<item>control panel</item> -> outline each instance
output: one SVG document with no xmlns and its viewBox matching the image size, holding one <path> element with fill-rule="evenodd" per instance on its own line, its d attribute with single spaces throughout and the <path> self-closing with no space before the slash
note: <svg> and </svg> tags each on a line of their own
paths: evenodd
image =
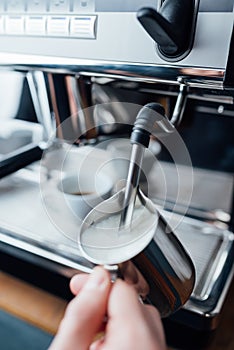
<svg viewBox="0 0 234 350">
<path fill-rule="evenodd" d="M 232 50 L 234 38 L 233 25 L 234 21 L 233 0 L 100 0 L 0 0 L 0 54 L 31 55 L 30 62 L 40 56 L 45 62 L 47 58 L 54 58 L 82 60 L 84 62 L 90 61 L 95 65 L 99 62 L 111 62 L 158 65 L 169 64 L 173 66 L 194 67 L 221 70 L 225 69 L 233 54 Z"/>
<path fill-rule="evenodd" d="M 0 35 L 15 35 L 59 37 L 70 37 L 91 39 L 95 39 L 96 35 L 96 23 L 97 17 L 94 13 L 95 8 L 95 4 L 94 0 L 83 0 L 79 1 L 63 0 L 53 0 L 49 1 L 45 0 L 36 0 L 30 1 L 18 0 L 11 0 L 0 3 Z"/>
</svg>

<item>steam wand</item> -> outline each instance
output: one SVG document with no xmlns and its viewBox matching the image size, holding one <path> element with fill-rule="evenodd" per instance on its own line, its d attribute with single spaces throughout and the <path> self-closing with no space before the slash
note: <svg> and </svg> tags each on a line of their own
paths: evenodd
<svg viewBox="0 0 234 350">
<path fill-rule="evenodd" d="M 188 90 L 188 86 L 184 83 L 183 78 L 179 78 L 178 81 L 180 84 L 179 92 L 177 98 L 176 102 L 172 116 L 170 120 L 171 124 L 178 126 L 180 123 L 182 119 L 183 115 L 187 100 Z"/>
<path fill-rule="evenodd" d="M 175 128 L 165 115 L 165 111 L 162 105 L 157 103 L 149 103 L 140 110 L 136 118 L 131 136 L 132 149 L 128 174 L 122 211 L 120 221 L 120 229 L 127 229 L 131 227 L 132 217 L 134 209 L 138 186 L 141 168 L 145 149 L 149 146 L 150 136 L 152 135 L 157 136 L 163 132 L 163 134 L 169 134 L 173 132 Z"/>
</svg>

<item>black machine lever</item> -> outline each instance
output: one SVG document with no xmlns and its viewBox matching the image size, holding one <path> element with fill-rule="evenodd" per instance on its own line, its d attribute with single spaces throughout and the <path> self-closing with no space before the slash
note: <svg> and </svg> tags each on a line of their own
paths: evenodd
<svg viewBox="0 0 234 350">
<path fill-rule="evenodd" d="M 183 55 L 189 48 L 193 30 L 195 7 L 195 0 L 165 0 L 158 11 L 148 7 L 140 9 L 137 14 L 138 19 L 144 28 L 157 44 L 160 51 L 164 56 L 174 58 Z"/>
<path fill-rule="evenodd" d="M 12 152 L 1 159 L 0 164 L 0 179 L 1 179 L 6 176 L 29 165 L 34 162 L 40 160 L 42 156 L 44 150 L 39 145 L 32 143 L 18 149 L 18 150 Z"/>
</svg>

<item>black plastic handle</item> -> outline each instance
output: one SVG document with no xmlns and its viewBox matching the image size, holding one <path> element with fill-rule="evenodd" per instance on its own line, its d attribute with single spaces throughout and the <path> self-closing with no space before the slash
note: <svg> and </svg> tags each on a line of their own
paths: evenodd
<svg viewBox="0 0 234 350">
<path fill-rule="evenodd" d="M 158 45 L 160 50 L 165 56 L 174 57 L 181 55 L 188 49 L 192 33 L 193 23 L 193 18 L 195 10 L 195 0 L 165 0 L 162 5 L 159 11 L 157 11 L 151 8 L 143 8 L 138 11 L 137 16 L 138 19 L 147 32 Z"/>
<path fill-rule="evenodd" d="M 161 104 L 152 102 L 154 103 L 149 103 L 142 107 L 137 115 L 133 130 L 131 136 L 131 144 L 135 143 L 140 144 L 147 148 L 149 144 L 150 135 L 156 136 L 169 134 L 174 132 L 175 128 L 168 119 L 165 114 L 164 108 Z"/>
<path fill-rule="evenodd" d="M 8 155 L 1 159 L 0 164 L 0 179 L 16 171 L 21 169 L 26 166 L 29 165 L 35 161 L 40 160 L 42 156 L 43 152 L 43 149 L 42 149 L 37 145 L 33 143 L 26 146 L 20 148 L 16 151 L 12 152 Z"/>
</svg>

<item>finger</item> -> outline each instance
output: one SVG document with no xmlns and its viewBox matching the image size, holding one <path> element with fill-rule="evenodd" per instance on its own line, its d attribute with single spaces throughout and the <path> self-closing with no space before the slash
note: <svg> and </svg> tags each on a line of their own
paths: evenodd
<svg viewBox="0 0 234 350">
<path fill-rule="evenodd" d="M 131 286 L 122 280 L 118 279 L 113 285 L 109 297 L 107 309 L 107 314 L 108 320 L 106 329 L 105 336 L 103 343 L 98 345 L 100 349 L 123 349 L 132 348 L 131 346 L 127 347 L 126 344 L 133 345 L 134 340 L 137 334 L 141 332 L 141 323 L 144 318 L 143 305 L 139 301 L 138 295 L 132 286 Z M 140 349 L 137 343 L 136 349 Z M 145 347 L 141 347 L 142 350 Z"/>
<path fill-rule="evenodd" d="M 70 282 L 70 289 L 73 294 L 76 295 L 79 293 L 87 281 L 89 277 L 89 275 L 87 274 L 78 274 L 73 276 Z"/>
<path fill-rule="evenodd" d="M 145 298 L 149 292 L 149 286 L 145 279 L 140 272 L 132 262 L 132 261 L 121 263 L 120 268 L 121 273 L 124 277 L 124 281 L 125 281 L 134 287 L 134 288 L 138 294 Z"/>
<path fill-rule="evenodd" d="M 157 309 L 151 305 L 144 305 L 144 317 L 147 322 L 147 325 L 155 335 L 157 338 L 158 342 L 161 346 L 162 350 L 164 348 L 166 340 L 165 341 L 165 336 L 163 328 L 163 324 L 162 324 L 160 315 Z"/>
<path fill-rule="evenodd" d="M 55 339 L 55 344 L 53 349 L 60 350 L 68 349 L 67 344 L 69 338 L 69 350 L 80 348 L 79 350 L 87 349 L 92 342 L 95 335 L 101 327 L 107 310 L 107 302 L 111 284 L 109 273 L 101 267 L 96 267 L 89 276 L 87 281 L 81 289 L 79 295 L 74 298 L 69 304 L 65 313 L 64 319 L 61 323 L 57 336 Z"/>
<path fill-rule="evenodd" d="M 104 338 L 102 336 L 102 338 L 97 340 L 93 342 L 89 348 L 89 350 L 99 350 L 101 349 L 104 342 Z"/>
<path fill-rule="evenodd" d="M 158 312 L 151 307 L 143 305 L 139 301 L 138 295 L 133 287 L 121 280 L 117 280 L 115 284 L 114 284 L 110 293 L 108 307 L 108 323 L 103 344 L 100 349 L 111 349 L 115 350 L 120 349 L 132 349 L 134 344 L 134 349 L 165 349 L 165 341 L 160 319 Z M 116 332 L 117 329 L 121 329 L 121 332 Z M 127 321 L 123 328 L 123 322 Z M 118 344 L 118 346 L 113 346 L 113 344 Z"/>
<path fill-rule="evenodd" d="M 108 316 L 121 318 L 127 316 L 128 320 L 129 317 L 133 318 L 140 313 L 142 314 L 141 305 L 139 302 L 139 297 L 134 288 L 123 281 L 118 279 L 113 286 L 110 295 L 108 307 Z"/>
<path fill-rule="evenodd" d="M 160 314 L 159 312 L 154 306 L 150 305 L 143 305 L 143 309 L 146 316 L 152 323 L 152 324 L 157 323 L 158 323 L 160 319 L 161 320 Z"/>
</svg>

